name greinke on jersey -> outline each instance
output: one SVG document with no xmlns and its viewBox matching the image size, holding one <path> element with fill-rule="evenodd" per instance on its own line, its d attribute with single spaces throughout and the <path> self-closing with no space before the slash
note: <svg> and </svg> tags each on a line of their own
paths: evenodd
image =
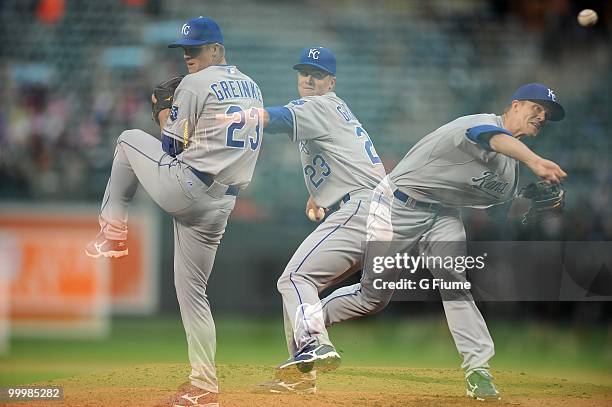
<svg viewBox="0 0 612 407">
<path fill-rule="evenodd" d="M 262 96 L 258 85 L 251 81 L 247 80 L 222 80 L 210 85 L 211 89 L 215 95 L 219 102 L 227 99 L 244 98 L 250 98 L 262 102 Z"/>
</svg>

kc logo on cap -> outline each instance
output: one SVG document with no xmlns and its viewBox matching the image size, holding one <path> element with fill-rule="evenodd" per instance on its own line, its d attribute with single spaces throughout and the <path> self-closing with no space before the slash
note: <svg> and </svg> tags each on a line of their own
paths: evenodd
<svg viewBox="0 0 612 407">
<path fill-rule="evenodd" d="M 300 57 L 299 63 L 293 66 L 293 69 L 299 70 L 305 67 L 309 66 L 323 71 L 334 76 L 336 75 L 336 57 L 328 48 L 320 47 L 310 47 L 308 48 L 304 48 Z"/>
<path fill-rule="evenodd" d="M 212 18 L 199 16 L 184 23 L 181 28 L 180 33 L 181 37 L 171 44 L 169 44 L 169 48 L 182 47 L 197 47 L 208 44 L 215 44 L 213 43 L 223 44 L 223 36 L 220 27 Z"/>
<path fill-rule="evenodd" d="M 530 100 L 547 106 L 549 110 L 549 120 L 554 121 L 559 121 L 563 119 L 565 115 L 565 111 L 561 104 L 557 102 L 555 92 L 547 86 L 537 83 L 532 83 L 521 86 L 517 89 L 512 97 L 512 100 Z"/>
<path fill-rule="evenodd" d="M 308 58 L 317 59 L 319 59 L 320 52 L 318 49 L 314 48 L 310 48 L 308 55 Z"/>
</svg>

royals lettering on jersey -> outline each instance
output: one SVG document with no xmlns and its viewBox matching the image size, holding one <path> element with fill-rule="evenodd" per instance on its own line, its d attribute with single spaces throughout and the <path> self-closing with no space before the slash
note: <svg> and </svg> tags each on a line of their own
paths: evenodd
<svg viewBox="0 0 612 407">
<path fill-rule="evenodd" d="M 336 203 L 346 194 L 363 189 L 374 189 L 385 175 L 385 171 L 368 134 L 346 104 L 332 92 L 319 96 L 312 96 L 293 101 L 285 106 L 291 113 L 294 122 L 292 140 L 298 142 L 305 182 L 310 194 L 319 206 L 328 207 Z"/>
<path fill-rule="evenodd" d="M 211 84 L 210 88 L 218 101 L 222 101 L 230 99 L 245 98 L 250 98 L 262 102 L 262 97 L 260 89 L 253 81 L 243 80 L 223 80 Z"/>
<path fill-rule="evenodd" d="M 502 180 L 499 175 L 494 172 L 490 171 L 484 171 L 481 177 L 472 177 L 471 179 L 473 187 L 483 192 L 492 196 L 497 199 L 504 196 L 508 189 L 510 182 Z"/>
<path fill-rule="evenodd" d="M 390 182 L 402 191 L 419 200 L 437 203 L 451 207 L 465 207 L 484 208 L 506 202 L 516 196 L 518 181 L 518 161 L 499 153 L 487 149 L 470 138 L 466 130 L 479 126 L 504 129 L 501 117 L 490 114 L 479 114 L 459 118 L 435 130 L 420 140 L 398 164 L 389 176 Z"/>
</svg>

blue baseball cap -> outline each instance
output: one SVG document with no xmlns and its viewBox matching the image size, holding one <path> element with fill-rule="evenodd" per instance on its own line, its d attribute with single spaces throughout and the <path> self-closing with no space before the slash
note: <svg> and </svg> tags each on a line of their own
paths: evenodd
<svg viewBox="0 0 612 407">
<path fill-rule="evenodd" d="M 220 27 L 214 20 L 209 17 L 203 17 L 201 16 L 190 20 L 183 24 L 180 33 L 181 37 L 167 47 L 171 48 L 197 46 L 214 43 L 223 44 L 223 36 Z"/>
<path fill-rule="evenodd" d="M 522 86 L 517 89 L 512 97 L 512 100 L 529 100 L 546 106 L 549 110 L 549 120 L 554 121 L 559 121 L 563 119 L 565 115 L 565 111 L 561 104 L 556 101 L 556 95 L 552 89 L 542 84 L 536 83 L 531 83 Z"/>
<path fill-rule="evenodd" d="M 298 70 L 308 66 L 317 68 L 326 72 L 334 76 L 336 75 L 336 57 L 329 49 L 322 47 L 312 47 L 310 48 L 304 48 L 300 57 L 299 63 L 293 66 L 293 69 Z"/>
</svg>

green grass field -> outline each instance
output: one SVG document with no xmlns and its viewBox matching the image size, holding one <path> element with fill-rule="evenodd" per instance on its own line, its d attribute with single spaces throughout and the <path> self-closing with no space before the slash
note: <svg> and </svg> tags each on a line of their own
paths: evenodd
<svg viewBox="0 0 612 407">
<path fill-rule="evenodd" d="M 72 390 L 77 400 L 88 397 L 81 390 L 92 386 L 107 387 L 106 395 L 125 385 L 139 389 L 148 396 L 169 391 L 186 378 L 188 371 L 184 333 L 179 318 L 175 319 L 145 318 L 118 319 L 113 321 L 111 336 L 101 340 L 49 340 L 13 339 L 10 354 L 0 358 L 0 386 L 51 383 L 63 385 Z M 323 405 L 337 396 L 337 403 L 347 398 L 343 393 L 360 394 L 351 405 L 391 405 L 385 396 L 396 382 L 406 393 L 405 406 L 417 399 L 437 398 L 448 397 L 444 404 L 464 404 L 462 374 L 459 368 L 460 360 L 444 320 L 371 318 L 366 321 L 351 321 L 332 328 L 329 332 L 344 361 L 341 369 L 319 381 L 319 395 L 331 392 L 314 404 Z M 612 331 L 611 327 L 579 328 L 540 324 L 492 324 L 490 329 L 496 344 L 497 355 L 492 362 L 493 372 L 502 391 L 521 406 L 527 400 L 553 398 L 557 404 L 570 400 L 570 405 L 612 405 Z M 249 387 L 271 375 L 274 366 L 286 358 L 282 324 L 277 320 L 247 320 L 217 317 L 217 325 L 219 378 L 222 388 L 229 391 L 225 405 L 248 405 L 233 401 L 246 399 Z M 286 402 L 281 399 L 264 399 L 260 405 L 281 405 Z M 117 399 L 112 398 L 101 404 L 112 405 Z M 129 405 L 151 405 L 141 401 Z"/>
</svg>

